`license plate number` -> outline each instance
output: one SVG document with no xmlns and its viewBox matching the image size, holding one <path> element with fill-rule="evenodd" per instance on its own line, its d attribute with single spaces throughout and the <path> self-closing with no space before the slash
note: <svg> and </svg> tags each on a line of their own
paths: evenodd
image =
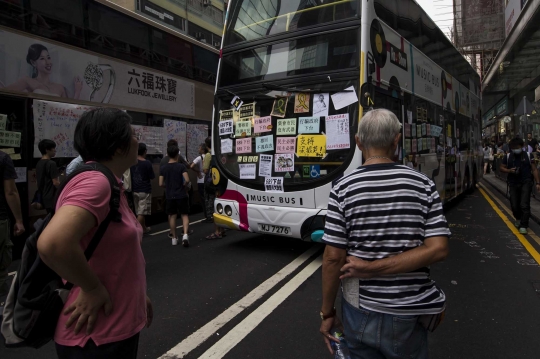
<svg viewBox="0 0 540 359">
<path fill-rule="evenodd" d="M 261 232 L 277 234 L 282 234 L 287 235 L 291 234 L 291 230 L 290 227 L 277 226 L 273 225 L 265 224 L 260 224 L 258 225 L 260 233 Z"/>
</svg>

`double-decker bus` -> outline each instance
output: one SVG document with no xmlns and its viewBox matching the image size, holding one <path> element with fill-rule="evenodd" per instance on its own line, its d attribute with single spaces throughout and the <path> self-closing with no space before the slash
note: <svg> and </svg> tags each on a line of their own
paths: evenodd
<svg viewBox="0 0 540 359">
<path fill-rule="evenodd" d="M 308 240 L 318 240 L 323 232 L 329 194 L 335 181 L 362 165 L 362 156 L 353 138 L 363 114 L 371 108 L 387 108 L 397 115 L 403 126 L 402 141 L 395 154 L 395 160 L 424 173 L 434 181 L 443 201 L 447 202 L 473 187 L 481 174 L 480 80 L 476 72 L 414 0 L 258 0 L 232 0 L 229 4 L 217 80 L 213 124 L 213 149 L 217 170 L 213 170 L 214 182 L 220 189 L 215 205 L 214 217 L 218 225 L 239 230 L 273 234 Z"/>
</svg>

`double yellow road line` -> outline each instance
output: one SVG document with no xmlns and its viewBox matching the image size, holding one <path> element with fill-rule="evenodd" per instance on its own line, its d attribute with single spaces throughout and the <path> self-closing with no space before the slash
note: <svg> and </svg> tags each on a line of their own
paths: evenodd
<svg viewBox="0 0 540 359">
<path fill-rule="evenodd" d="M 524 235 L 520 234 L 518 230 L 510 220 L 497 206 L 494 201 L 494 200 L 513 218 L 511 210 L 499 199 L 489 190 L 482 184 L 480 182 L 479 187 L 480 192 L 491 206 L 494 210 L 526 249 L 529 253 L 535 260 L 540 265 L 540 255 L 538 252 L 531 244 Z M 536 242 L 540 245 L 540 239 L 529 227 L 527 236 L 531 237 Z"/>
</svg>

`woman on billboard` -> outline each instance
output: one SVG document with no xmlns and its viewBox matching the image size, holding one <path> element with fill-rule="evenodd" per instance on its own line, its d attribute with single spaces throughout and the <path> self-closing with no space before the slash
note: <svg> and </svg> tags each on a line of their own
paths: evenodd
<svg viewBox="0 0 540 359">
<path fill-rule="evenodd" d="M 5 89 L 10 90 L 24 92 L 30 92 L 43 95 L 63 97 L 68 97 L 66 88 L 62 85 L 58 83 L 51 82 L 50 78 L 53 64 L 47 48 L 40 44 L 34 44 L 29 47 L 26 58 L 26 62 L 33 67 L 32 77 L 24 76 L 11 85 L 5 87 Z M 83 84 L 81 79 L 77 76 L 74 80 L 74 92 L 73 99 L 79 99 Z"/>
</svg>

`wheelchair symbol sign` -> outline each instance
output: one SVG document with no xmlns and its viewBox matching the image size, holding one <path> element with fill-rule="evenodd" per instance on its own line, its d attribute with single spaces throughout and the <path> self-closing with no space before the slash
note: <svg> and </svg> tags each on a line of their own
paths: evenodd
<svg viewBox="0 0 540 359">
<path fill-rule="evenodd" d="M 310 177 L 312 178 L 316 178 L 320 177 L 320 165 L 311 165 L 310 168 Z"/>
</svg>

